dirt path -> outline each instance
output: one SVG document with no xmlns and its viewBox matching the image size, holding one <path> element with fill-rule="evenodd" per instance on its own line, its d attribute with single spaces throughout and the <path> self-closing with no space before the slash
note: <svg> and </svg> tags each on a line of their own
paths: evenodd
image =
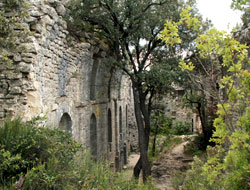
<svg viewBox="0 0 250 190">
<path fill-rule="evenodd" d="M 176 146 L 169 152 L 162 155 L 160 159 L 154 162 L 153 161 L 152 172 L 152 178 L 156 185 L 159 190 L 173 190 L 173 187 L 171 181 L 173 176 L 176 171 L 186 171 L 189 167 L 189 163 L 193 161 L 193 157 L 184 153 L 184 146 L 189 142 L 182 142 L 182 143 Z"/>
<path fill-rule="evenodd" d="M 153 181 L 156 185 L 156 187 L 160 190 L 174 190 L 171 182 L 173 176 L 176 171 L 185 171 L 190 167 L 189 164 L 193 161 L 193 157 L 184 153 L 184 146 L 189 142 L 185 141 L 180 144 L 176 145 L 170 152 L 165 153 L 161 156 L 159 160 L 153 162 L 152 169 L 152 177 Z M 127 178 L 131 178 L 133 173 L 133 169 L 139 158 L 139 154 L 131 154 L 128 158 L 128 163 L 125 167 Z"/>
<path fill-rule="evenodd" d="M 131 179 L 133 175 L 133 169 L 137 162 L 139 158 L 139 154 L 133 153 L 135 154 L 131 154 L 128 158 L 128 164 L 125 166 L 124 167 L 126 175 L 128 178 L 129 179 Z"/>
</svg>

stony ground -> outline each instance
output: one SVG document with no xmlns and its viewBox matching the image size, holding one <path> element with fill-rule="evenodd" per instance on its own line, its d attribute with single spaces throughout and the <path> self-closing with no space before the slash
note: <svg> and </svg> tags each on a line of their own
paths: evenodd
<svg viewBox="0 0 250 190">
<path fill-rule="evenodd" d="M 172 184 L 172 178 L 175 172 L 178 171 L 185 171 L 189 168 L 190 162 L 194 161 L 193 160 L 192 156 L 189 155 L 184 153 L 184 146 L 189 142 L 185 141 L 184 141 L 180 144 L 176 145 L 173 149 L 166 153 L 162 154 L 159 160 L 153 162 L 152 171 L 152 177 L 154 182 L 159 190 L 174 190 Z M 133 168 L 139 158 L 139 154 L 133 154 L 131 155 L 130 155 L 128 160 L 128 164 L 126 167 L 127 172 L 129 172 L 128 176 L 132 176 L 132 174 Z"/>
<path fill-rule="evenodd" d="M 173 190 L 172 182 L 172 178 L 177 171 L 186 171 L 190 166 L 189 167 L 191 161 L 193 161 L 193 157 L 189 155 L 184 153 L 184 146 L 189 142 L 185 141 L 180 144 L 176 145 L 172 150 L 162 155 L 159 160 L 153 162 L 152 171 L 152 178 L 156 185 L 159 190 Z"/>
</svg>

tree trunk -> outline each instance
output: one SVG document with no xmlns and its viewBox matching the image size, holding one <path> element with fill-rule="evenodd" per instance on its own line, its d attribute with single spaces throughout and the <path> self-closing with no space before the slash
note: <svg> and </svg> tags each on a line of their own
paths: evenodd
<svg viewBox="0 0 250 190">
<path fill-rule="evenodd" d="M 145 107 L 145 100 L 144 102 L 140 101 L 143 94 L 139 93 L 139 85 L 135 84 L 134 80 L 133 82 L 132 80 L 133 85 L 134 101 L 135 114 L 138 130 L 138 135 L 140 154 L 140 158 L 137 163 L 134 169 L 134 175 L 137 179 L 139 176 L 141 168 L 142 170 L 143 178 L 143 182 L 146 182 L 147 178 L 150 176 L 151 172 L 150 164 L 149 164 L 147 152 L 148 152 L 149 134 L 148 129 L 150 126 L 148 122 L 149 122 L 149 117 L 144 115 L 146 113 L 145 110 L 140 109 Z M 142 116 L 143 114 L 144 118 L 143 120 Z"/>
<path fill-rule="evenodd" d="M 141 155 L 135 166 L 133 171 L 133 175 L 135 179 L 139 179 L 139 176 L 142 168 Z"/>
</svg>

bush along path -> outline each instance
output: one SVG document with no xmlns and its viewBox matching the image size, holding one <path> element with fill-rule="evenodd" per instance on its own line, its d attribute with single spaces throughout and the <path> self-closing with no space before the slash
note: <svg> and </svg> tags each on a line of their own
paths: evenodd
<svg viewBox="0 0 250 190">
<path fill-rule="evenodd" d="M 176 173 L 183 172 L 190 168 L 190 164 L 193 160 L 193 156 L 189 154 L 185 153 L 184 149 L 187 144 L 191 142 L 187 140 L 186 140 L 185 136 L 182 136 L 182 140 L 180 144 L 178 144 L 172 149 L 171 150 L 164 153 L 160 156 L 160 158 L 152 163 L 152 178 L 156 186 L 159 190 L 174 190 L 174 185 L 173 187 L 172 181 Z"/>
</svg>

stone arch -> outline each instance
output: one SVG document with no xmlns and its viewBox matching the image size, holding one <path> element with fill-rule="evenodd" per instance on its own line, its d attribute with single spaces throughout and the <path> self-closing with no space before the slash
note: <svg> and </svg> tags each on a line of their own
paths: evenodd
<svg viewBox="0 0 250 190">
<path fill-rule="evenodd" d="M 122 108 L 120 105 L 119 112 L 119 129 L 121 140 L 122 138 L 123 129 L 122 124 Z"/>
<path fill-rule="evenodd" d="M 70 115 L 68 113 L 64 113 L 61 118 L 59 124 L 59 128 L 61 129 L 69 132 L 72 133 L 72 121 Z"/>
<path fill-rule="evenodd" d="M 124 143 L 123 150 L 123 164 L 126 165 L 127 163 L 127 145 L 128 144 Z"/>
<path fill-rule="evenodd" d="M 112 116 L 111 111 L 112 110 L 108 109 L 108 143 L 110 153 L 112 150 Z"/>
<path fill-rule="evenodd" d="M 92 155 L 93 156 L 96 158 L 97 158 L 97 122 L 95 114 L 94 113 L 91 115 L 90 122 L 90 147 Z"/>
</svg>

